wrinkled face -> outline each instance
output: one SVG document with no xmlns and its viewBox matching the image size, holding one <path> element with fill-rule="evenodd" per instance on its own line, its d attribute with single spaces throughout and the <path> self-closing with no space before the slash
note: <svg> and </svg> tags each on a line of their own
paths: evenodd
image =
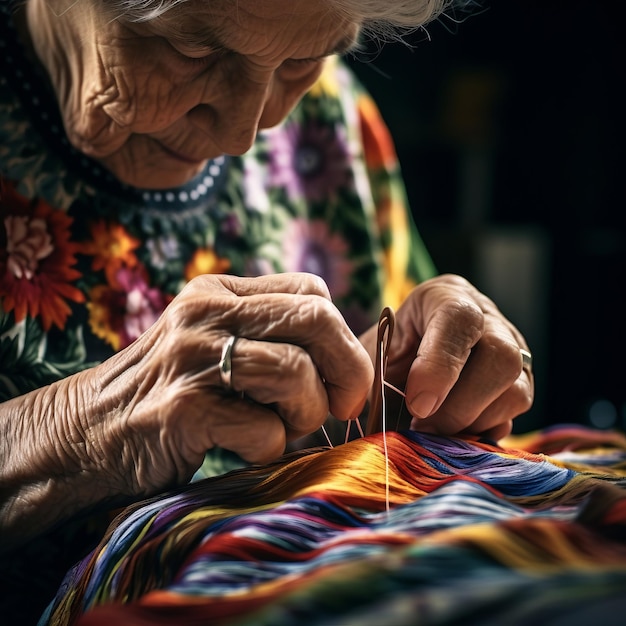
<svg viewBox="0 0 626 626">
<path fill-rule="evenodd" d="M 320 75 L 326 56 L 346 50 L 355 43 L 359 27 L 331 12 L 324 0 L 189 0 L 150 22 L 138 24 L 103 13 L 99 0 L 76 0 L 67 11 L 50 11 L 47 0 L 31 0 L 28 6 L 28 24 L 38 55 L 49 71 L 58 99 L 69 140 L 81 151 L 98 160 L 124 182 L 141 188 L 164 188 L 185 183 L 201 170 L 206 160 L 223 154 L 240 155 L 250 147 L 258 129 L 278 124 Z"/>
</svg>

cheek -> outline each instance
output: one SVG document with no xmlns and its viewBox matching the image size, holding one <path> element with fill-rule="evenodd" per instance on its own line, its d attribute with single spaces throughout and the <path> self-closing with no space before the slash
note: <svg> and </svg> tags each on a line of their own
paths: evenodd
<svg viewBox="0 0 626 626">
<path fill-rule="evenodd" d="M 168 127 L 183 117 L 192 109 L 200 103 L 200 98 L 189 87 L 183 86 L 178 87 L 167 81 L 155 79 L 151 84 L 137 90 L 134 95 L 133 108 L 135 115 L 132 125 L 134 132 L 154 132 Z"/>
<path fill-rule="evenodd" d="M 116 72 L 110 70 L 106 73 L 110 79 L 105 87 L 111 85 L 115 89 L 108 89 L 119 95 L 113 100 L 109 99 L 105 111 L 114 122 L 121 127 L 131 128 L 133 133 L 148 133 L 158 131 L 168 127 L 179 120 L 200 102 L 202 90 L 203 81 L 198 79 L 199 72 L 185 72 L 178 68 L 166 58 L 160 59 L 157 55 L 153 60 L 142 56 L 132 63 L 126 57 Z"/>
</svg>

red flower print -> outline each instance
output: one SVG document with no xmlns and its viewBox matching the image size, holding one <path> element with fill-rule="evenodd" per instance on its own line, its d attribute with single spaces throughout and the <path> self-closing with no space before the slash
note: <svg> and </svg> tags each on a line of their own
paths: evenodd
<svg viewBox="0 0 626 626">
<path fill-rule="evenodd" d="M 84 295 L 72 284 L 81 274 L 73 267 L 76 263 L 76 247 L 70 240 L 70 227 L 72 220 L 64 212 L 54 209 L 39 199 L 29 200 L 18 194 L 12 184 L 4 180 L 0 192 L 0 213 L 6 244 L 0 251 L 0 304 L 5 312 L 13 311 L 17 324 L 28 315 L 33 318 L 40 318 L 43 329 L 47 331 L 54 325 L 62 330 L 71 311 L 67 301 L 84 302 Z"/>
</svg>

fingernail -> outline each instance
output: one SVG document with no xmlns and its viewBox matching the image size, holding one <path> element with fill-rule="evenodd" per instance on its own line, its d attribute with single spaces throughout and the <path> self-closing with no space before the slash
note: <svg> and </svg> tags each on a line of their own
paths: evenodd
<svg viewBox="0 0 626 626">
<path fill-rule="evenodd" d="M 424 418 L 428 417 L 432 412 L 438 400 L 437 396 L 431 392 L 424 391 L 420 393 L 410 401 L 410 411 L 415 417 Z"/>
</svg>

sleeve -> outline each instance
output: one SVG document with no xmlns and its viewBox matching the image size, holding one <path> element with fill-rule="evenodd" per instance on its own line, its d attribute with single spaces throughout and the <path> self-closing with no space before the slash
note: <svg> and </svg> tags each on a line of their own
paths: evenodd
<svg viewBox="0 0 626 626">
<path fill-rule="evenodd" d="M 399 163 L 392 137 L 373 99 L 360 85 L 357 100 L 365 161 L 372 191 L 383 251 L 385 282 L 383 297 L 384 304 L 397 308 L 409 292 L 415 285 L 436 275 L 436 268 L 416 227 L 408 203 Z"/>
</svg>

